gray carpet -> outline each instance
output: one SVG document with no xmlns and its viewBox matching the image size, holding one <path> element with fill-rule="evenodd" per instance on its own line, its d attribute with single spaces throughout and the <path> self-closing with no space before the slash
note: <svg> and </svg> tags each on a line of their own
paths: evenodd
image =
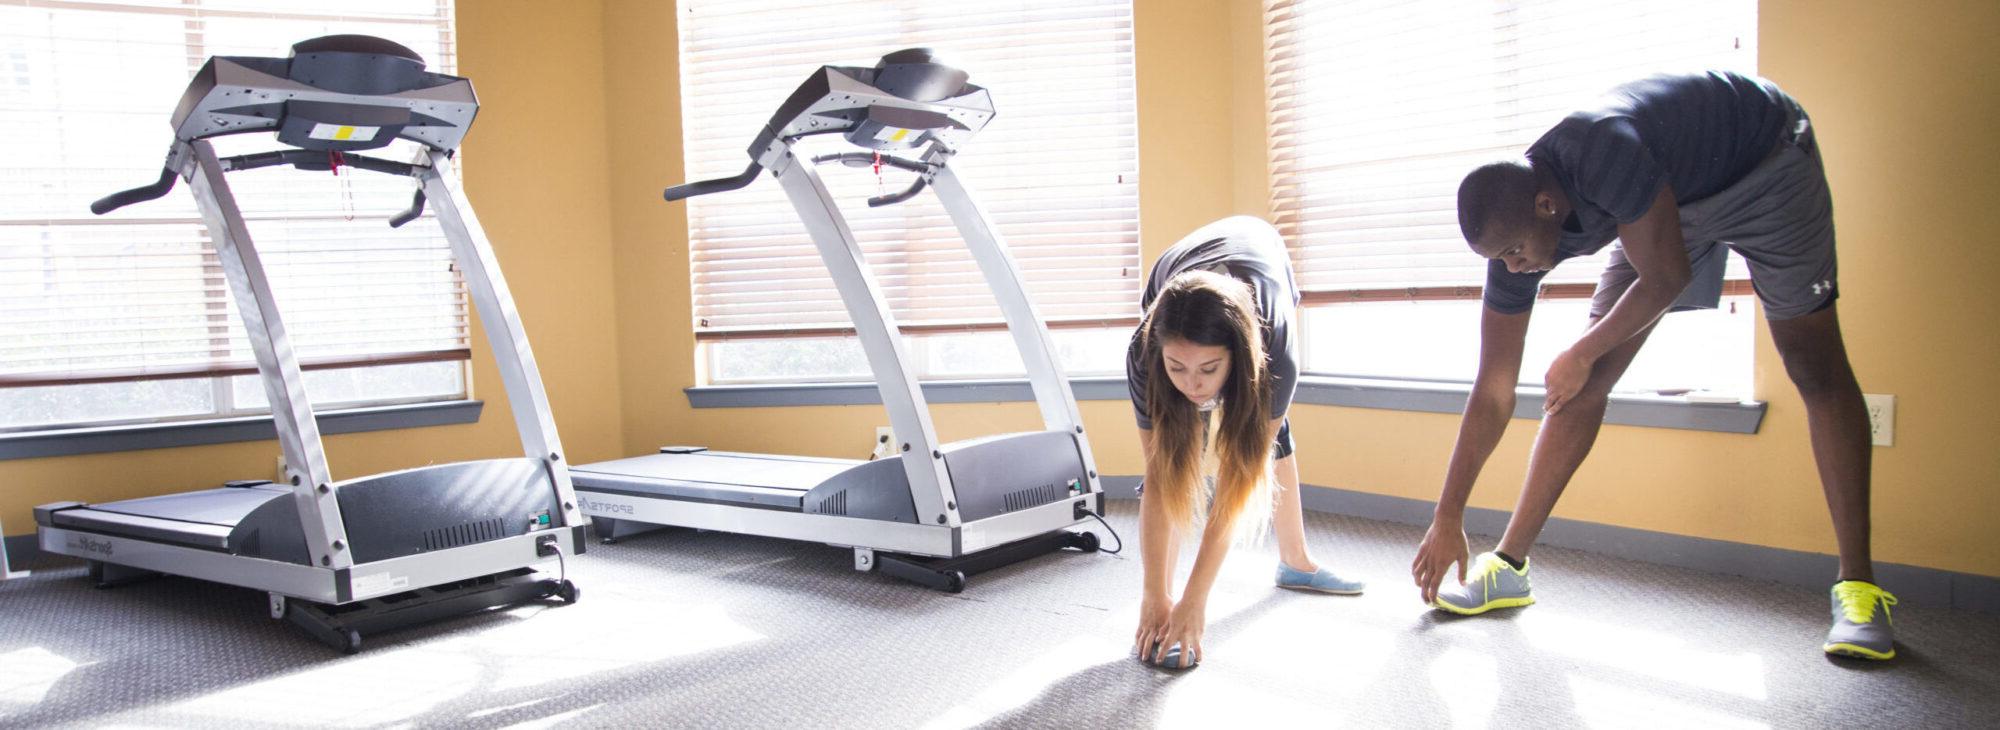
<svg viewBox="0 0 2000 730">
<path fill-rule="evenodd" d="M 1829 659 L 1819 652 L 1828 610 L 1824 593 L 1548 548 L 1535 554 L 1538 606 L 1477 618 L 1446 617 L 1421 607 L 1407 579 L 1417 528 L 1314 513 L 1307 520 L 1317 558 L 1374 581 L 1362 598 L 1300 594 L 1271 588 L 1276 549 L 1267 541 L 1232 554 L 1211 600 L 1205 666 L 1179 675 L 1146 668 L 1127 657 L 1140 577 L 1138 555 L 1059 554 L 974 577 L 966 593 L 951 596 L 850 569 L 851 553 L 822 546 L 710 533 L 667 531 L 593 548 L 569 567 L 584 593 L 577 606 L 534 605 L 369 638 L 361 655 L 344 657 L 263 616 L 262 595 L 178 578 L 104 590 L 92 589 L 77 563 L 44 559 L 29 579 L 0 584 L 0 726 L 635 726 L 887 728 L 980 725 L 1015 727 L 1227 726 L 1275 721 L 1313 726 L 1672 727 L 1990 726 L 2000 704 L 2000 617 L 1917 607 L 1896 608 L 1901 658 L 1883 665 Z M 1137 504 L 1114 501 L 1111 519 L 1131 543 Z"/>
</svg>

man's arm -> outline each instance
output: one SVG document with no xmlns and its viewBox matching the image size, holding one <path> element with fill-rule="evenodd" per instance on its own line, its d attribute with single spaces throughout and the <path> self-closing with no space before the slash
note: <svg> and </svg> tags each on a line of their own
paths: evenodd
<svg viewBox="0 0 2000 730">
<path fill-rule="evenodd" d="M 1472 487 L 1484 464 L 1503 435 L 1514 411 L 1520 370 L 1531 311 L 1518 314 L 1501 314 L 1489 308 L 1482 311 L 1480 362 L 1473 389 L 1464 412 L 1436 512 L 1456 522 L 1460 518 Z"/>
<path fill-rule="evenodd" d="M 1462 525 L 1463 511 L 1471 490 L 1483 466 L 1502 437 L 1515 408 L 1520 367 L 1531 311 L 1505 315 L 1490 308 L 1482 309 L 1481 352 L 1478 373 L 1462 419 L 1432 523 L 1411 569 L 1426 604 L 1432 601 L 1447 569 L 1456 562 L 1463 580 L 1467 549 Z"/>
<path fill-rule="evenodd" d="M 1545 380 L 1547 387 L 1546 412 L 1555 413 L 1584 386 L 1597 359 L 1627 341 L 1658 319 L 1687 286 L 1691 278 L 1690 263 L 1684 245 L 1678 212 L 1670 184 L 1662 183 L 1646 213 L 1632 223 L 1619 225 L 1618 233 L 1625 255 L 1639 277 L 1608 313 L 1553 362 Z"/>
</svg>

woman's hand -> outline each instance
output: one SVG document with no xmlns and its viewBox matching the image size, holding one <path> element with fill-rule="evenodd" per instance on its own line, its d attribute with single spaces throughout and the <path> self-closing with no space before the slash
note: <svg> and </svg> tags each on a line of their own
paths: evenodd
<svg viewBox="0 0 2000 730">
<path fill-rule="evenodd" d="M 1142 601 L 1138 628 L 1135 637 L 1135 646 L 1141 660 L 1149 663 L 1158 660 L 1154 655 L 1154 649 L 1165 633 L 1173 606 L 1172 599 L 1165 595 L 1149 593 Z M 1166 647 L 1160 646 L 1162 653 Z"/>
<path fill-rule="evenodd" d="M 1167 651 L 1175 646 L 1181 647 L 1178 659 L 1180 663 L 1172 668 L 1185 668 L 1195 666 L 1203 657 L 1201 641 L 1205 626 L 1205 601 L 1184 596 L 1182 601 L 1175 605 L 1168 614 L 1163 631 L 1156 639 L 1157 655 L 1153 661 L 1163 660 Z"/>
</svg>

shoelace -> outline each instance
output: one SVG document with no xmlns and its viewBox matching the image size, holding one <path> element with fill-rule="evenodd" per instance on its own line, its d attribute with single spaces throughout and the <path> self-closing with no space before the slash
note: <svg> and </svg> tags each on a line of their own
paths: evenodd
<svg viewBox="0 0 2000 730">
<path fill-rule="evenodd" d="M 1849 621 L 1858 624 L 1866 624 L 1871 622 L 1879 601 L 1885 616 L 1893 626 L 1893 617 L 1888 607 L 1898 604 L 1895 596 L 1870 583 L 1855 581 L 1840 582 L 1834 586 L 1834 594 L 1841 601 L 1843 612 Z"/>
<path fill-rule="evenodd" d="M 1489 553 L 1481 555 L 1474 568 L 1476 578 L 1480 583 L 1484 591 L 1481 599 L 1490 597 L 1492 592 L 1497 588 L 1497 577 L 1503 566 L 1508 567 L 1502 559 L 1495 555 Z"/>
</svg>

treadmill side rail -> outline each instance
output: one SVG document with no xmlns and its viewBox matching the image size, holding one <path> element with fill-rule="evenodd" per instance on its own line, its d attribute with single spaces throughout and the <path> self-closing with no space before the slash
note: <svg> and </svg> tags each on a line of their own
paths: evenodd
<svg viewBox="0 0 2000 730">
<path fill-rule="evenodd" d="M 553 534 L 565 550 L 572 550 L 578 538 L 576 529 L 544 530 L 501 540 L 359 565 L 344 571 L 272 561 L 126 537 L 45 526 L 38 532 L 41 551 L 232 585 L 319 603 L 337 605 L 393 593 L 502 573 L 526 566 L 539 568 L 555 561 L 536 558 L 535 541 Z"/>
<path fill-rule="evenodd" d="M 339 603 L 334 570 L 233 555 L 226 553 L 145 540 L 44 525 L 38 532 L 40 549 L 45 552 L 257 589 L 322 603 Z"/>
<path fill-rule="evenodd" d="M 970 554 L 1082 524 L 1087 520 L 1076 518 L 1076 507 L 1080 505 L 1094 511 L 1102 512 L 1102 498 L 1100 494 L 1085 494 L 1052 503 L 965 523 L 960 530 L 959 541 L 960 555 Z"/>
<path fill-rule="evenodd" d="M 751 508 L 592 491 L 585 488 L 585 511 L 589 516 L 822 543 L 846 547 L 862 547 L 927 556 L 949 556 L 955 553 L 955 529 L 950 527 Z"/>
<path fill-rule="evenodd" d="M 584 527 L 536 531 L 508 538 L 357 565 L 351 571 L 349 602 L 387 594 L 497 574 L 523 567 L 545 568 L 558 562 L 553 558 L 537 558 L 536 541 L 553 535 L 567 554 L 574 554 Z"/>
<path fill-rule="evenodd" d="M 1075 510 L 1078 503 L 1095 511 L 1102 511 L 1102 494 L 1088 494 L 951 527 L 759 509 L 592 491 L 585 487 L 585 513 L 595 517 L 789 539 L 930 557 L 957 557 L 1079 525 Z"/>
</svg>

